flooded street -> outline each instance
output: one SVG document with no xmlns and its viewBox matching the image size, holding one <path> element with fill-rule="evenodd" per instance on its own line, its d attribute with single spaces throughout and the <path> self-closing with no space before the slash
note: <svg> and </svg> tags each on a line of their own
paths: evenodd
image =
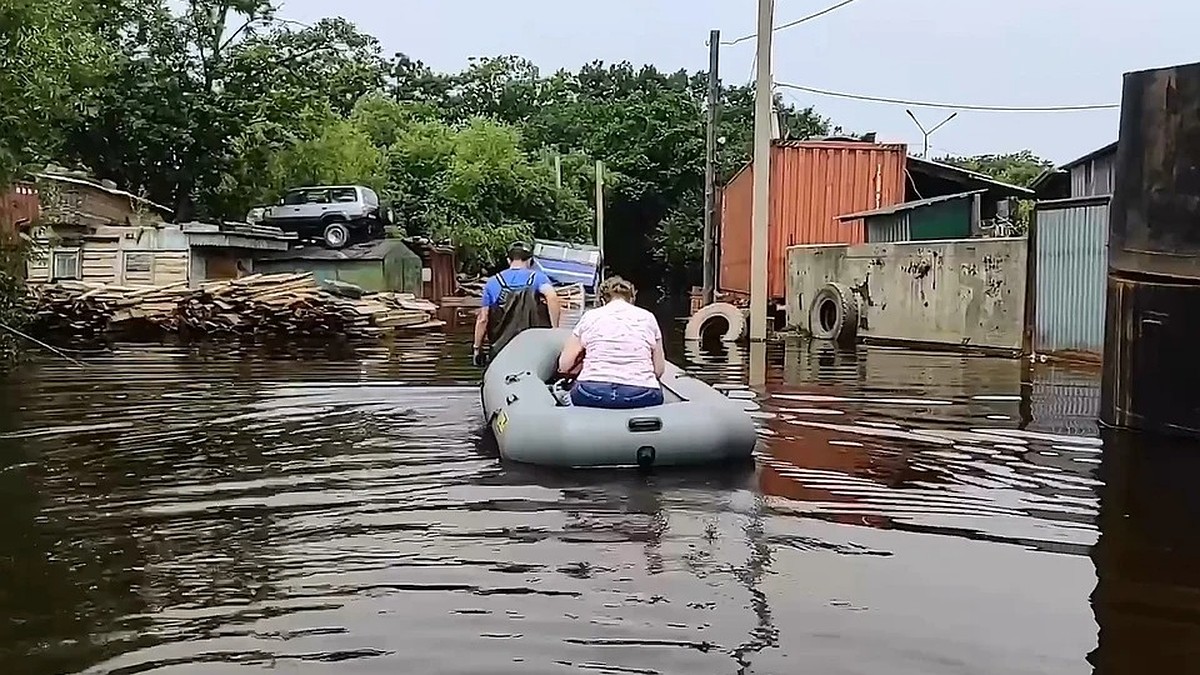
<svg viewBox="0 0 1200 675">
<path fill-rule="evenodd" d="M 243 673 L 265 668 L 311 673 L 742 673 L 901 674 L 1184 673 L 1200 665 L 1200 545 L 1191 533 L 1200 504 L 1194 485 L 1200 453 L 1099 436 L 1097 373 L 993 359 L 866 348 L 848 353 L 798 342 L 769 348 L 767 386 L 752 393 L 763 439 L 757 467 L 738 472 L 554 472 L 501 464 L 480 433 L 479 372 L 469 365 L 469 337 L 457 333 L 419 336 L 379 347 L 317 351 L 125 345 L 81 371 L 59 361 L 41 360 L 0 384 L 0 659 L 6 673 Z M 678 350 L 673 358 L 711 382 L 743 389 L 748 368 L 741 350 Z"/>
</svg>

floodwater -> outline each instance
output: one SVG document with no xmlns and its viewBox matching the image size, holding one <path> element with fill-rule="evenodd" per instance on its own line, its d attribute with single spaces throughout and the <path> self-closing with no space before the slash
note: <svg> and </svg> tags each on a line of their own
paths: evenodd
<svg viewBox="0 0 1200 675">
<path fill-rule="evenodd" d="M 849 353 L 797 342 L 769 348 L 765 387 L 746 389 L 747 363 L 740 349 L 687 350 L 675 356 L 703 378 L 728 386 L 756 412 L 763 438 L 756 467 L 730 472 L 553 472 L 502 464 L 482 437 L 476 372 L 468 365 L 466 336 L 440 333 L 367 348 L 289 349 L 123 345 L 81 370 L 59 361 L 40 360 L 0 385 L 0 673 L 245 673 L 267 668 L 299 673 L 878 674 L 1186 673 L 1200 669 L 1200 491 L 1193 489 L 1200 453 L 1117 438 L 1098 439 L 1096 374 L 1002 360 L 864 348 Z"/>
</svg>

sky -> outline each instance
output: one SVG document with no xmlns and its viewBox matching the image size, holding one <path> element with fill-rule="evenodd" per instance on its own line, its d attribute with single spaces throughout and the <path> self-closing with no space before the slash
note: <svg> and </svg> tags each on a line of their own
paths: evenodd
<svg viewBox="0 0 1200 675">
<path fill-rule="evenodd" d="M 941 103 L 1010 106 L 1041 106 L 1120 103 L 1122 74 L 1131 71 L 1200 61 L 1200 45 L 1194 35 L 1200 23 L 1200 2 L 1189 0 L 860 0 L 805 24 L 774 32 L 773 80 L 840 92 Z M 281 15 L 305 23 L 340 14 L 380 40 L 386 53 L 402 52 L 440 71 L 461 71 L 471 57 L 519 54 L 547 73 L 595 61 L 652 64 L 664 71 L 707 69 L 709 30 L 720 29 L 724 41 L 754 33 L 756 0 L 414 0 L 282 0 Z M 1061 164 L 1116 140 L 1119 110 L 1063 113 L 962 112 L 930 137 L 931 156 L 1013 152 L 1026 149 Z M 901 105 L 847 100 L 781 89 L 786 101 L 813 108 L 850 132 L 876 131 L 880 141 L 909 143 L 911 151 L 920 152 L 923 136 Z M 720 73 L 726 83 L 749 83 L 753 76 L 754 40 L 722 48 Z M 837 0 L 775 0 L 776 26 L 836 4 Z M 927 129 L 950 114 L 944 109 L 911 108 Z"/>
</svg>

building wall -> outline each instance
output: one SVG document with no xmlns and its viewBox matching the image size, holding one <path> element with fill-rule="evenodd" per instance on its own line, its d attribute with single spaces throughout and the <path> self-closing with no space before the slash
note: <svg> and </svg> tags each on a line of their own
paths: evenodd
<svg viewBox="0 0 1200 675">
<path fill-rule="evenodd" d="M 426 250 L 423 262 L 425 267 L 422 271 L 422 297 L 439 304 L 442 298 L 455 295 L 457 284 L 457 275 L 455 254 L 453 249 L 431 249 Z M 428 269 L 428 274 L 423 270 Z"/>
<path fill-rule="evenodd" d="M 965 238 L 970 237 L 973 208 L 973 198 L 937 203 L 896 213 L 872 217 L 865 219 L 866 241 L 870 243 L 896 243 L 894 242 Z"/>
<path fill-rule="evenodd" d="M 410 292 L 416 295 L 422 292 L 421 270 L 420 261 L 367 259 L 361 260 L 257 260 L 253 269 L 259 273 L 289 273 L 310 272 L 319 281 L 338 281 L 355 285 L 369 292 Z"/>
<path fill-rule="evenodd" d="M 1070 169 L 1071 197 L 1076 198 L 1111 195 L 1114 189 L 1115 151 L 1097 156 Z"/>
<path fill-rule="evenodd" d="M 162 221 L 161 216 L 130 197 L 112 193 L 96 188 L 65 182 L 47 181 L 41 197 L 43 211 L 46 219 L 55 223 L 82 226 L 88 226 L 153 224 Z"/>
<path fill-rule="evenodd" d="M 860 336 L 870 339 L 981 347 L 1017 352 L 1023 350 L 1027 249 L 1026 239 L 999 238 L 927 242 L 792 247 L 789 251 L 787 317 L 789 324 L 807 331 L 811 301 L 823 284 L 835 281 L 854 288 L 860 304 Z"/>
<path fill-rule="evenodd" d="M 38 192 L 35 185 L 22 182 L 14 185 L 0 196 L 0 237 L 16 235 L 16 225 L 23 220 L 33 223 L 38 218 L 39 212 Z"/>
<path fill-rule="evenodd" d="M 771 150 L 771 196 L 768 219 L 768 292 L 772 298 L 782 298 L 786 290 L 787 247 L 800 244 L 861 243 L 865 237 L 861 222 L 843 224 L 835 219 L 840 215 L 895 205 L 904 200 L 906 148 L 903 144 L 877 144 L 853 142 L 804 141 L 776 143 Z M 718 282 L 721 291 L 749 294 L 753 180 L 753 168 L 748 165 L 729 182 L 722 192 L 720 231 L 720 265 Z"/>
<path fill-rule="evenodd" d="M 1032 231 L 1033 305 L 1032 349 L 1038 353 L 1070 353 L 1098 358 L 1103 352 L 1108 260 L 1107 247 L 1109 200 L 1105 197 L 1082 200 L 1066 200 L 1039 204 L 1035 212 L 1035 224 Z"/>
<path fill-rule="evenodd" d="M 56 228 L 49 227 L 37 228 L 34 234 L 35 247 L 34 256 L 27 264 L 27 280 L 31 283 L 44 283 L 56 280 L 51 275 L 54 256 L 78 251 L 80 280 L 92 283 L 112 283 L 131 286 L 164 285 L 189 281 L 190 256 L 186 236 L 175 227 L 154 227 L 102 226 L 91 228 L 87 235 L 79 235 L 70 228 L 61 225 Z"/>
</svg>

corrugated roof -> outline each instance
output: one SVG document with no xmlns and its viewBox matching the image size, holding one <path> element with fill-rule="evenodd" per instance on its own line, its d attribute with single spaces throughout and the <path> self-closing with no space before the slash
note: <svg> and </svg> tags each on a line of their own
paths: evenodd
<svg viewBox="0 0 1200 675">
<path fill-rule="evenodd" d="M 1059 166 L 1047 169 L 1030 183 L 1030 187 L 1036 190 L 1051 178 L 1055 176 L 1067 173 L 1073 168 L 1107 154 L 1116 153 L 1118 146 L 1118 141 L 1113 142 Z"/>
<path fill-rule="evenodd" d="M 168 215 L 174 215 L 174 210 L 168 207 L 131 193 L 127 191 L 105 185 L 99 182 L 74 176 L 49 172 L 34 173 L 36 178 L 85 186 L 117 196 L 125 197 L 152 207 Z"/>
<path fill-rule="evenodd" d="M 1092 151 L 1078 158 L 1060 166 L 1058 170 L 1067 170 L 1103 155 L 1115 152 L 1118 146 L 1118 141 L 1113 142 L 1098 149 Z"/>
<path fill-rule="evenodd" d="M 396 253 L 404 257 L 416 258 L 417 256 L 399 239 L 388 238 L 354 245 L 338 250 L 328 249 L 318 245 L 296 247 L 286 251 L 263 253 L 263 258 L 277 261 L 288 260 L 334 260 L 383 260 Z"/>
<path fill-rule="evenodd" d="M 902 203 L 894 206 L 838 216 L 838 220 L 843 222 L 878 216 L 890 215 L 902 212 L 909 211 L 939 203 L 962 199 L 985 193 L 987 190 L 976 190 L 968 192 L 946 195 Z"/>
<path fill-rule="evenodd" d="M 953 173 L 977 182 L 991 186 L 1014 194 L 1026 196 L 1034 196 L 1034 191 L 1030 189 L 997 180 L 991 176 L 952 165 L 909 155 L 908 162 L 916 167 L 925 166 L 946 173 Z"/>
</svg>

